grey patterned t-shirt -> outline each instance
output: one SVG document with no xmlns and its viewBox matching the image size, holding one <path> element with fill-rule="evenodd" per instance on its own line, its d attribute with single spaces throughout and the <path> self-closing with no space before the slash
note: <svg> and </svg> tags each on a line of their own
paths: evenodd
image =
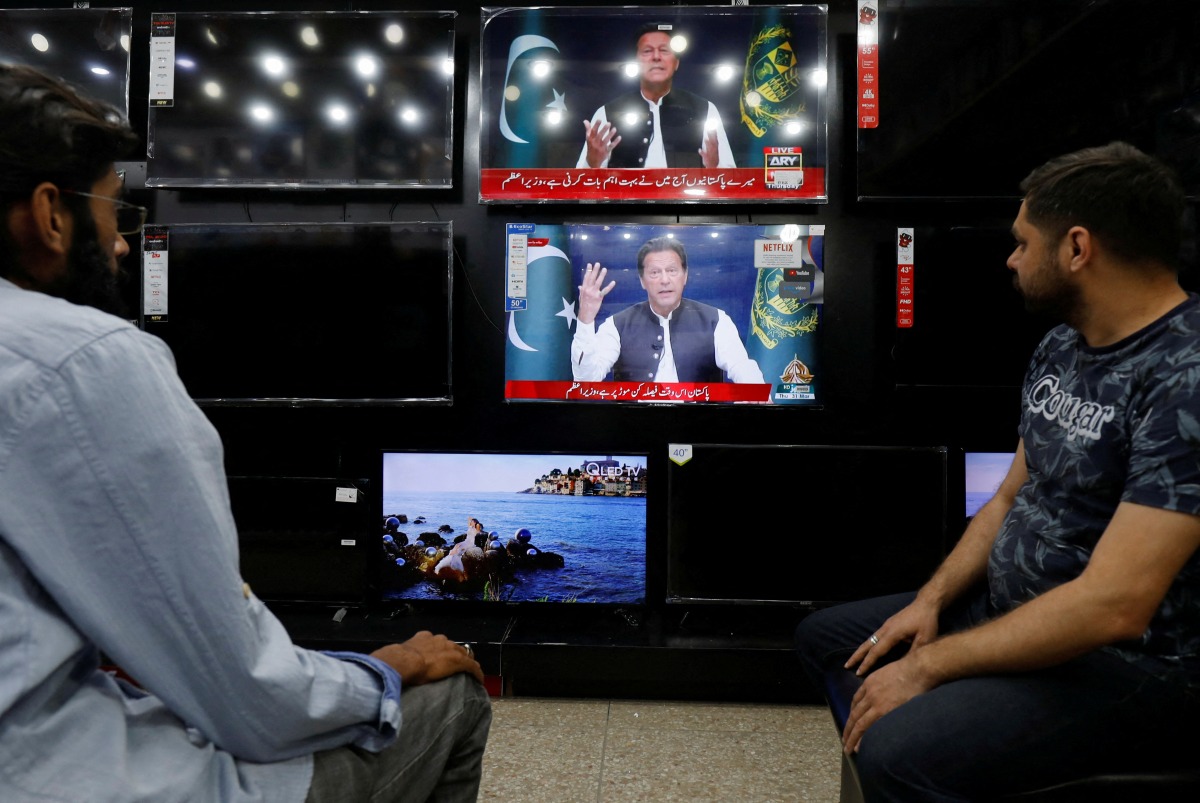
<svg viewBox="0 0 1200 803">
<path fill-rule="evenodd" d="M 1023 390 L 1020 428 L 1029 476 L 1003 524 L 989 558 L 988 575 L 991 603 L 1001 613 L 1081 574 L 1120 501 L 1200 515 L 1200 298 L 1194 295 L 1158 321 L 1112 346 L 1090 349 L 1075 330 L 1062 325 L 1049 332 L 1032 357 Z M 1168 591 L 1165 600 L 1141 639 L 1109 648 L 1155 674 L 1200 687 L 1200 555 L 1191 557 Z"/>
</svg>

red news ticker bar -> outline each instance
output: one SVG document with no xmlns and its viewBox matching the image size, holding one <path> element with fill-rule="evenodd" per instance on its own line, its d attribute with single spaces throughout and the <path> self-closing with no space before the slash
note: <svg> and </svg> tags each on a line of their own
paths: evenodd
<svg viewBox="0 0 1200 803">
<path fill-rule="evenodd" d="M 505 398 L 509 400 L 558 400 L 673 403 L 680 402 L 769 402 L 772 386 L 768 384 L 620 382 L 586 382 L 539 380 L 510 380 L 506 383 Z"/>
<path fill-rule="evenodd" d="M 767 201 L 824 198 L 826 194 L 824 168 L 803 168 L 803 183 L 797 187 L 767 187 L 764 166 L 743 168 L 683 169 L 678 168 L 638 169 L 487 168 L 482 170 L 480 195 L 485 200 L 761 200 Z"/>
</svg>

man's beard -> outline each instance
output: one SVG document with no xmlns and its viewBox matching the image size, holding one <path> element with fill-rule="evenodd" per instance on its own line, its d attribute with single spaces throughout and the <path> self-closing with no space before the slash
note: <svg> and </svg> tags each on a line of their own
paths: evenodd
<svg viewBox="0 0 1200 803">
<path fill-rule="evenodd" d="M 75 214 L 76 226 L 75 238 L 68 256 L 67 274 L 52 287 L 45 289 L 48 293 L 78 304 L 90 306 L 120 317 L 128 318 L 128 307 L 122 294 L 122 286 L 128 273 L 120 268 L 114 273 L 112 267 L 112 254 L 101 246 L 90 211 L 85 208 Z"/>
<path fill-rule="evenodd" d="M 1013 284 L 1023 297 L 1026 310 L 1036 315 L 1042 316 L 1074 326 L 1077 321 L 1081 294 L 1078 286 L 1070 282 L 1059 268 L 1052 255 L 1041 263 L 1034 274 L 1026 277 L 1026 286 L 1022 286 L 1018 276 L 1014 276 Z"/>
</svg>

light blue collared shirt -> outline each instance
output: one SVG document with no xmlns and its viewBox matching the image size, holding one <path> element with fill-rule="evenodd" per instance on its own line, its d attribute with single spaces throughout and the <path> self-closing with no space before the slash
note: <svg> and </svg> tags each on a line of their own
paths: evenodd
<svg viewBox="0 0 1200 803">
<path fill-rule="evenodd" d="M 296 647 L 280 623 L 242 583 L 219 436 L 179 382 L 171 353 L 163 342 L 112 316 L 18 287 L 0 278 L 0 801 L 303 802 L 312 776 L 312 752 L 350 744 L 377 751 L 394 741 L 400 726 L 400 679 L 393 669 L 366 655 L 317 653 Z M 101 650 L 138 681 L 142 692 L 98 669 Z"/>
</svg>

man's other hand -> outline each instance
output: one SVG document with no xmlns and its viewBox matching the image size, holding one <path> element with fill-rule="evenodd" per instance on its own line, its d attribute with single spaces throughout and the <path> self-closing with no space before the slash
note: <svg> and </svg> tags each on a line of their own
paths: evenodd
<svg viewBox="0 0 1200 803">
<path fill-rule="evenodd" d="M 443 635 L 435 635 L 428 631 L 421 631 L 405 642 L 387 645 L 371 653 L 372 657 L 379 659 L 390 665 L 399 673 L 404 686 L 414 686 L 432 682 L 460 673 L 470 673 L 482 684 L 484 679 L 482 669 L 468 648 L 449 639 Z"/>
</svg>

